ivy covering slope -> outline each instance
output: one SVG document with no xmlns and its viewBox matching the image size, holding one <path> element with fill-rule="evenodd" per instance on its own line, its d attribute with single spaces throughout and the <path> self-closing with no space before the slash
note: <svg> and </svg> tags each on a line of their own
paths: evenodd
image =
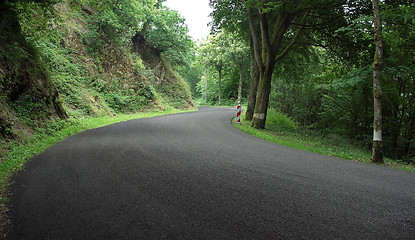
<svg viewBox="0 0 415 240">
<path fill-rule="evenodd" d="M 193 108 L 194 104 L 187 84 L 173 69 L 184 64 L 193 47 L 193 43 L 187 33 L 187 27 L 178 13 L 161 6 L 163 1 L 109 0 L 102 1 L 92 0 L 52 0 L 18 1 L 9 0 L 0 2 L 1 19 L 0 26 L 0 140 L 0 159 L 6 154 L 11 143 L 25 143 L 31 135 L 57 121 L 94 116 L 114 115 L 118 113 L 130 113 L 158 109 L 175 108 L 182 109 Z"/>
</svg>

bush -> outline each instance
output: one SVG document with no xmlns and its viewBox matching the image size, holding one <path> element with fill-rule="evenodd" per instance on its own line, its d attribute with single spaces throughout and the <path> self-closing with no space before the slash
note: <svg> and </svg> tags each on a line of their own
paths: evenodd
<svg viewBox="0 0 415 240">
<path fill-rule="evenodd" d="M 269 109 L 267 113 L 267 128 L 273 128 L 277 127 L 279 128 L 294 129 L 292 130 L 296 129 L 296 125 L 290 118 L 283 114 L 273 109 Z"/>
</svg>

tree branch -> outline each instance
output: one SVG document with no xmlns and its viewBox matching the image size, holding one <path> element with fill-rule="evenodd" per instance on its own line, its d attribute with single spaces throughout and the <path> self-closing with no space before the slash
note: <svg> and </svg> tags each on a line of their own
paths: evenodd
<svg viewBox="0 0 415 240">
<path fill-rule="evenodd" d="M 253 10 L 252 8 L 248 8 L 248 20 L 251 34 L 253 43 L 254 52 L 256 63 L 261 72 L 262 70 L 263 72 L 264 66 L 261 56 L 261 51 L 259 45 L 257 30 L 255 26 L 254 19 Z"/>
<path fill-rule="evenodd" d="M 259 13 L 261 30 L 262 39 L 263 45 L 268 53 L 269 52 L 271 51 L 271 46 L 269 34 L 268 20 L 266 15 L 263 13 L 261 9 L 259 9 Z"/>
<path fill-rule="evenodd" d="M 288 28 L 291 23 L 293 18 L 290 13 L 283 12 L 279 14 L 277 21 L 275 25 L 276 25 L 273 42 L 272 43 L 272 50 L 273 54 L 276 54 L 278 49 L 280 45 L 285 32 L 286 32 Z"/>
<path fill-rule="evenodd" d="M 303 27 L 300 27 L 300 28 L 295 35 L 291 41 L 281 54 L 276 57 L 275 61 L 277 62 L 283 59 L 288 53 L 292 48 L 294 46 L 303 30 Z"/>
<path fill-rule="evenodd" d="M 338 19 L 340 19 L 344 17 L 345 16 L 339 16 L 328 20 L 324 22 L 319 23 L 310 25 L 309 24 L 293 23 L 292 24 L 293 26 L 297 26 L 310 29 L 318 30 L 322 30 L 327 29 L 327 25 L 326 27 L 320 27 L 318 26 L 323 26 L 328 24 Z"/>
</svg>

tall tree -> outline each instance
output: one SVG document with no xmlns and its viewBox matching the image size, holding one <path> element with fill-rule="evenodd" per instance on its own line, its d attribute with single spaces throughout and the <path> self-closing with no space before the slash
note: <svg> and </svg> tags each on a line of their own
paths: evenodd
<svg viewBox="0 0 415 240">
<path fill-rule="evenodd" d="M 220 32 L 215 35 L 211 35 L 199 48 L 199 54 L 202 59 L 202 61 L 206 66 L 207 69 L 213 69 L 216 74 L 217 72 L 218 80 L 218 105 L 220 106 L 222 103 L 222 83 L 225 65 L 231 63 L 230 56 L 230 50 L 229 52 L 230 41 L 223 32 Z"/>
<path fill-rule="evenodd" d="M 245 59 L 244 64 L 249 63 L 255 63 L 255 55 L 253 49 L 253 42 L 249 27 L 248 19 L 246 18 L 247 14 L 247 10 L 244 5 L 244 2 L 239 0 L 210 0 L 210 6 L 214 9 L 211 15 L 213 19 L 212 26 L 214 31 L 225 30 L 233 35 L 233 38 L 237 38 L 246 43 L 244 45 L 250 45 L 251 60 Z M 255 107 L 256 95 L 259 77 L 257 64 L 252 64 L 251 74 L 251 78 L 248 97 L 248 103 L 245 116 L 248 121 L 252 120 L 253 113 Z M 258 32 L 259 28 L 257 28 Z M 240 74 L 242 74 L 241 70 Z"/>
<path fill-rule="evenodd" d="M 284 58 L 294 45 L 296 42 L 303 29 L 302 27 L 299 27 L 291 37 L 290 43 L 281 51 L 283 39 L 290 26 L 293 22 L 296 13 L 290 11 L 284 7 L 273 6 L 278 9 L 276 15 L 276 20 L 272 21 L 273 16 L 269 14 L 269 9 L 265 8 L 265 4 L 257 5 L 247 2 L 249 23 L 251 34 L 253 37 L 253 45 L 256 63 L 258 67 L 260 79 L 258 85 L 255 108 L 253 116 L 252 126 L 255 128 L 264 128 L 265 126 L 267 110 L 269 102 L 269 98 L 271 87 L 271 80 L 275 65 L 279 61 Z M 255 22 L 256 17 L 254 11 L 257 9 L 260 26 L 261 37 L 257 37 L 257 26 Z M 258 39 L 262 39 L 262 48 L 258 40 Z"/>
<path fill-rule="evenodd" d="M 259 71 L 258 66 L 256 62 L 255 54 L 253 46 L 253 40 L 251 35 L 250 41 L 251 55 L 252 63 L 251 82 L 249 90 L 248 101 L 247 108 L 245 116 L 246 121 L 250 121 L 252 120 L 255 108 L 256 100 L 257 89 L 259 80 Z"/>
<path fill-rule="evenodd" d="M 252 38 L 256 64 L 258 68 L 259 81 L 257 89 L 255 108 L 252 122 L 252 126 L 256 128 L 264 128 L 265 126 L 268 105 L 271 88 L 271 81 L 275 66 L 284 59 L 298 42 L 301 37 L 303 41 L 303 45 L 311 46 L 315 44 L 316 36 L 319 35 L 323 36 L 334 35 L 334 31 L 348 22 L 344 16 L 345 12 L 344 4 L 351 4 L 355 2 L 351 1 L 341 1 L 305 0 L 294 2 L 286 0 L 272 1 L 265 0 L 259 1 L 246 0 L 244 3 L 247 9 L 248 13 L 249 26 Z M 329 40 L 319 44 L 330 44 Z M 349 9 L 350 14 L 354 11 Z"/>
<path fill-rule="evenodd" d="M 249 59 L 249 49 L 247 45 L 236 36 L 232 33 L 226 32 L 225 30 L 224 34 L 226 39 L 228 39 L 227 52 L 229 56 L 234 65 L 238 67 L 239 71 L 238 97 L 238 104 L 240 104 L 242 99 L 242 93 L 243 81 L 246 70 L 250 64 Z"/>
<path fill-rule="evenodd" d="M 382 135 L 382 96 L 381 83 L 382 79 L 383 57 L 383 48 L 382 29 L 381 12 L 379 4 L 379 0 L 372 0 L 374 16 L 374 35 L 376 48 L 375 51 L 373 67 L 373 84 L 374 106 L 374 122 L 373 126 L 374 130 L 373 135 L 372 161 L 376 163 L 383 163 Z"/>
<path fill-rule="evenodd" d="M 255 128 L 264 128 L 266 120 L 266 115 L 269 101 L 271 81 L 275 66 L 284 59 L 301 38 L 301 45 L 327 47 L 336 43 L 342 43 L 341 32 L 334 32 L 339 28 L 347 25 L 348 20 L 356 17 L 358 12 L 365 7 L 367 1 L 352 1 L 302 0 L 294 2 L 287 0 L 262 0 L 258 1 L 250 0 L 239 1 L 242 2 L 245 10 L 245 14 L 241 15 L 238 10 L 236 16 L 243 16 L 235 21 L 238 23 L 248 20 L 248 27 L 251 37 L 254 56 L 253 59 L 256 64 L 257 69 L 253 68 L 253 80 L 255 75 L 259 76 L 259 81 L 257 86 L 255 108 L 252 121 Z M 228 22 L 235 22 L 234 18 L 224 17 L 225 10 L 225 6 L 235 9 L 238 5 L 238 1 L 233 0 L 211 0 L 211 4 L 214 8 L 213 16 L 218 18 L 213 22 L 220 26 L 229 26 Z M 251 90 L 255 88 L 255 82 L 251 83 Z"/>
</svg>

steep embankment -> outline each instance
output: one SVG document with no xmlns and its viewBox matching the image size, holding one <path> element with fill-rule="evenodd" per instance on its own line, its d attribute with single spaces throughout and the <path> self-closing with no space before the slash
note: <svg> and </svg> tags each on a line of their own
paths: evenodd
<svg viewBox="0 0 415 240">
<path fill-rule="evenodd" d="M 32 134 L 36 126 L 42 127 L 42 122 L 49 120 L 62 119 L 66 119 L 68 116 L 61 103 L 58 92 L 45 66 L 41 61 L 39 52 L 33 44 L 28 42 L 22 32 L 18 19 L 18 13 L 3 1 L 0 5 L 1 18 L 0 27 L 0 124 L 1 146 L 0 157 L 6 152 L 5 145 L 10 140 L 24 141 L 24 139 Z"/>
<path fill-rule="evenodd" d="M 160 56 L 159 51 L 147 44 L 144 38 L 122 44 L 101 25 L 97 24 L 95 20 L 99 13 L 91 6 L 74 1 L 66 1 L 52 6 L 49 10 L 41 6 L 15 5 L 11 7 L 3 0 L 0 6 L 2 16 L 0 26 L 0 111 L 1 158 L 5 155 L 11 142 L 23 143 L 41 128 L 45 128 L 57 121 L 81 117 L 110 115 L 143 111 L 154 109 L 177 108 L 190 108 L 194 107 L 188 86 L 174 70 Z"/>
</svg>

